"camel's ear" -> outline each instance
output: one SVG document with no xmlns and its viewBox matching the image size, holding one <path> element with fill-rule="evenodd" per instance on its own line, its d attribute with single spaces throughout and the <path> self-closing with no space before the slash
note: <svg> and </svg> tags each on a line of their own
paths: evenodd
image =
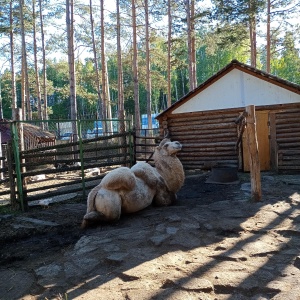
<svg viewBox="0 0 300 300">
<path fill-rule="evenodd" d="M 165 143 L 170 142 L 170 139 L 169 138 L 165 138 L 160 142 L 159 147 L 161 148 Z"/>
</svg>

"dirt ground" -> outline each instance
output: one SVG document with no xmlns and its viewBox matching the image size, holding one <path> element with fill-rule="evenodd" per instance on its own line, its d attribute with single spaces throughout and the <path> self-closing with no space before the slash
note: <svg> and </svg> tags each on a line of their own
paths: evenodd
<svg viewBox="0 0 300 300">
<path fill-rule="evenodd" d="M 178 194 L 178 199 L 172 206 L 163 208 L 151 207 L 132 215 L 123 215 L 116 224 L 104 224 L 83 230 L 79 228 L 86 208 L 85 199 L 75 199 L 45 207 L 30 208 L 29 212 L 16 214 L 8 213 L 0 214 L 0 300 L 25 299 L 133 299 L 261 299 L 300 299 L 300 175 L 279 175 L 271 173 L 262 173 L 263 202 L 253 203 L 250 199 L 249 174 L 239 173 L 240 183 L 226 185 L 206 183 L 209 173 L 199 171 L 187 174 L 185 184 Z"/>
</svg>

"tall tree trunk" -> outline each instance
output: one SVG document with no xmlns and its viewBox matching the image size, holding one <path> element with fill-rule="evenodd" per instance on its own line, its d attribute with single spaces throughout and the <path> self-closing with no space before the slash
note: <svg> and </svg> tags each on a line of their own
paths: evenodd
<svg viewBox="0 0 300 300">
<path fill-rule="evenodd" d="M 139 94 L 139 90 L 138 69 L 138 64 L 137 43 L 137 36 L 136 15 L 136 6 L 135 0 L 132 0 L 132 20 L 133 40 L 133 58 L 132 63 L 133 73 L 134 89 L 134 93 L 135 113 L 135 125 L 136 129 L 140 129 L 141 127 L 140 115 Z"/>
<path fill-rule="evenodd" d="M 25 76 L 26 76 L 25 73 L 24 61 L 22 58 L 21 73 L 21 113 L 22 111 L 21 115 L 24 121 L 25 120 L 26 120 L 27 103 L 26 102 L 26 93 Z M 23 57 L 23 54 L 22 55 Z"/>
<path fill-rule="evenodd" d="M 102 107 L 101 91 L 100 86 L 100 79 L 98 63 L 98 59 L 97 55 L 95 38 L 94 27 L 93 11 L 92 8 L 93 7 L 92 0 L 90 0 L 90 17 L 91 27 L 92 43 L 93 47 L 94 65 L 96 77 L 97 94 L 98 98 L 98 116 L 100 119 L 104 119 Z"/>
<path fill-rule="evenodd" d="M 167 106 L 170 107 L 171 105 L 171 47 L 172 29 L 172 24 L 171 5 L 171 0 L 168 0 L 168 46 L 167 65 L 167 86 L 168 84 L 167 91 Z"/>
<path fill-rule="evenodd" d="M 179 100 L 178 93 L 177 80 L 174 81 L 175 89 L 176 101 L 178 101 Z"/>
<path fill-rule="evenodd" d="M 256 17 L 253 6 L 253 0 L 250 0 L 249 3 L 249 26 L 251 51 L 251 65 L 252 67 L 256 67 L 256 59 L 257 55 L 256 44 Z"/>
<path fill-rule="evenodd" d="M 107 103 L 107 115 L 108 119 L 112 119 L 111 101 L 111 100 L 109 84 L 108 67 L 106 60 L 105 58 L 105 68 L 106 82 L 105 80 L 106 86 Z M 112 124 L 109 125 L 112 127 Z"/>
<path fill-rule="evenodd" d="M 125 117 L 124 112 L 124 96 L 123 75 L 122 58 L 121 41 L 121 37 L 120 16 L 120 7 L 119 0 L 116 0 L 117 21 L 117 54 L 118 74 L 118 119 L 120 120 L 119 127 L 119 131 L 124 133 L 125 129 L 125 125 L 124 121 Z"/>
<path fill-rule="evenodd" d="M 105 39 L 104 30 L 104 0 L 100 0 L 100 19 L 101 26 L 100 24 L 101 30 L 101 62 L 102 82 L 102 107 L 104 120 L 108 118 L 107 113 L 107 93 L 106 86 L 107 88 L 106 81 L 106 69 L 105 64 L 106 66 L 105 59 L 105 42 L 104 37 Z M 108 130 L 107 126 L 107 122 L 104 122 L 105 130 L 106 133 Z"/>
<path fill-rule="evenodd" d="M 77 112 L 76 89 L 76 79 L 75 66 L 74 43 L 74 0 L 66 0 L 66 20 L 67 26 L 68 48 L 68 56 L 69 72 L 70 94 L 70 110 L 71 114 L 70 115 L 72 120 L 76 120 L 77 118 Z M 77 127 L 75 122 L 72 122 L 72 131 L 74 135 L 75 141 L 77 138 Z"/>
<path fill-rule="evenodd" d="M 12 119 L 15 120 L 16 120 L 16 116 L 15 116 L 17 105 L 16 86 L 15 74 L 14 63 L 15 59 L 14 52 L 14 41 L 13 22 L 13 5 L 12 0 L 10 2 L 10 50 L 11 70 L 11 84 L 12 104 Z"/>
<path fill-rule="evenodd" d="M 42 49 L 42 55 L 43 75 L 43 98 L 44 102 L 43 103 L 43 116 L 44 120 L 48 120 L 48 112 L 47 93 L 47 77 L 46 58 L 45 44 L 44 29 L 44 25 L 43 16 L 42 12 L 43 12 L 42 6 L 42 2 L 43 1 L 39 0 L 39 4 L 40 22 L 41 37 Z"/>
<path fill-rule="evenodd" d="M 197 81 L 196 62 L 196 50 L 195 27 L 195 0 L 191 0 L 191 16 L 190 20 L 191 24 L 191 62 L 192 72 L 193 84 L 193 88 L 194 90 L 197 86 Z"/>
<path fill-rule="evenodd" d="M 102 76 L 102 90 L 103 108 L 105 119 L 112 119 L 110 98 L 109 85 L 107 67 L 105 49 L 105 35 L 104 14 L 104 0 L 100 0 L 101 20 L 101 54 Z M 112 132 L 112 121 L 107 121 L 109 122 L 105 122 L 107 132 Z"/>
<path fill-rule="evenodd" d="M 185 93 L 185 79 L 184 81 L 185 74 L 183 74 L 182 68 L 180 71 L 181 75 L 181 79 L 182 89 L 182 93 L 181 97 L 185 95 L 186 91 Z"/>
<path fill-rule="evenodd" d="M 269 0 L 267 0 L 267 36 L 266 55 L 266 70 L 269 74 L 270 72 L 270 67 L 271 53 L 270 48 L 271 50 L 271 40 L 270 25 L 270 21 L 271 5 L 271 1 Z"/>
<path fill-rule="evenodd" d="M 36 27 L 36 13 L 35 9 L 36 1 L 34 0 L 32 2 L 33 27 L 33 36 L 34 56 L 34 62 L 35 70 L 36 84 L 35 82 L 36 88 L 36 93 L 38 104 L 37 102 L 38 114 L 38 119 L 41 120 L 43 119 L 42 109 L 41 100 L 41 92 L 40 83 L 38 66 L 37 55 L 38 49 L 37 51 L 37 46 Z M 41 124 L 43 128 L 43 121 Z"/>
<path fill-rule="evenodd" d="M 27 55 L 26 46 L 25 35 L 24 14 L 23 10 L 24 2 L 23 0 L 19 0 L 20 10 L 21 35 L 22 43 L 22 75 L 23 77 L 22 82 L 24 86 L 23 85 L 22 102 L 22 111 L 24 112 L 23 117 L 24 121 L 26 118 L 26 107 L 27 109 L 27 117 L 30 121 L 32 118 L 32 113 L 30 101 L 29 83 L 28 76 Z"/>
<path fill-rule="evenodd" d="M 194 69 L 193 62 L 193 49 L 194 51 L 193 44 L 193 40 L 192 36 L 193 36 L 192 28 L 191 11 L 190 0 L 185 0 L 186 7 L 187 25 L 187 29 L 188 49 L 188 61 L 189 81 L 189 89 L 190 91 L 195 89 Z"/>
<path fill-rule="evenodd" d="M 149 26 L 150 28 L 149 21 L 149 15 L 148 0 L 144 0 L 145 14 L 145 23 L 146 53 L 146 93 L 147 109 L 148 129 L 150 129 L 150 133 L 152 134 L 151 130 L 152 128 L 152 118 L 151 113 L 152 113 L 151 92 L 151 77 L 150 56 L 150 41 Z"/>
</svg>

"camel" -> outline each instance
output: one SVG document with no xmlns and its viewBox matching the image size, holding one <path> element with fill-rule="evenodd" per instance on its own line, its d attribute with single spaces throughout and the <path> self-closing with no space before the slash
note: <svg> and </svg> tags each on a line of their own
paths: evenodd
<svg viewBox="0 0 300 300">
<path fill-rule="evenodd" d="M 118 221 L 122 213 L 133 213 L 141 210 L 152 204 L 158 206 L 167 206 L 172 204 L 176 199 L 176 194 L 183 185 L 185 178 L 183 167 L 176 154 L 183 146 L 177 141 L 172 142 L 169 138 L 164 138 L 156 148 L 153 157 L 155 168 L 145 162 L 138 162 L 132 168 L 120 167 L 109 172 L 98 185 L 93 188 L 88 195 L 87 202 L 87 210 L 82 223 L 82 229 L 93 223 Z"/>
</svg>

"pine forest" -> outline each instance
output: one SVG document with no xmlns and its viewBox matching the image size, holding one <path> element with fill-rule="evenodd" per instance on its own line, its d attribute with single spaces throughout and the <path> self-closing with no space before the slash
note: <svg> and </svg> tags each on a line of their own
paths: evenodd
<svg viewBox="0 0 300 300">
<path fill-rule="evenodd" d="M 299 0 L 105 0 L 0 0 L 0 119 L 15 119 L 15 109 L 21 107 L 23 120 L 58 120 L 132 118 L 137 129 L 141 126 L 141 115 L 161 112 L 216 73 L 234 59 L 300 85 L 300 28 L 299 24 L 300 4 Z"/>
</svg>

